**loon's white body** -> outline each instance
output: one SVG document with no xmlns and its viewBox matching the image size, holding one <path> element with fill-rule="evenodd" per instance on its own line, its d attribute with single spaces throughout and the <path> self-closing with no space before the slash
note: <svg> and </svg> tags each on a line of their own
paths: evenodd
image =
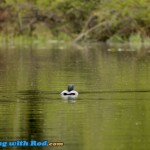
<svg viewBox="0 0 150 150">
<path fill-rule="evenodd" d="M 68 85 L 68 90 L 65 90 L 60 93 L 63 98 L 66 99 L 70 100 L 73 99 L 77 98 L 78 94 L 78 92 L 74 90 L 74 86 L 72 85 Z"/>
<path fill-rule="evenodd" d="M 61 92 L 61 95 L 71 95 L 78 96 L 78 92 L 74 90 L 70 91 L 65 90 Z"/>
</svg>

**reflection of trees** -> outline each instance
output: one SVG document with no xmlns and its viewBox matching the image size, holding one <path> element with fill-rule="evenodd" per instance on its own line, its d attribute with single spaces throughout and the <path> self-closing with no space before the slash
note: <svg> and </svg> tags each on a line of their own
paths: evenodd
<svg viewBox="0 0 150 150">
<path fill-rule="evenodd" d="M 41 108 L 41 98 L 40 93 L 38 90 L 38 73 L 37 68 L 38 62 L 36 58 L 35 53 L 34 54 L 32 49 L 31 48 L 29 57 L 30 57 L 29 61 L 28 72 L 28 80 L 29 84 L 28 91 L 27 89 L 24 93 L 25 98 L 27 102 L 27 111 L 26 122 L 27 126 L 26 130 L 27 140 L 33 140 L 33 139 L 37 140 L 42 141 L 44 137 L 43 136 L 43 126 L 44 122 L 43 113 L 40 111 L 44 110 Z M 32 148 L 33 147 L 29 148 L 32 149 Z"/>
<path fill-rule="evenodd" d="M 142 50 L 142 54 L 138 51 L 126 51 L 126 49 L 129 50 L 129 47 L 121 48 L 125 51 L 118 52 L 117 47 L 111 48 L 117 51 L 107 51 L 108 46 L 104 45 L 99 45 L 95 46 L 87 46 L 79 48 L 73 47 L 69 47 L 65 49 L 61 50 L 56 46 L 55 46 L 49 50 L 38 50 L 34 49 L 30 50 L 22 49 L 21 52 L 21 56 L 19 56 L 14 52 L 10 54 L 1 52 L 0 57 L 0 67 L 6 71 L 1 72 L 1 76 L 6 77 L 6 72 L 9 72 L 9 74 L 7 74 L 7 78 L 11 78 L 15 87 L 15 82 L 17 81 L 18 90 L 23 88 L 26 89 L 27 87 L 22 87 L 27 85 L 28 80 L 28 88 L 33 90 L 35 85 L 37 89 L 49 86 L 49 89 L 55 91 L 53 84 L 59 86 L 60 80 L 64 84 L 68 84 L 68 82 L 72 82 L 76 83 L 82 80 L 82 83 L 87 83 L 92 86 L 96 84 L 98 89 L 103 88 L 107 88 L 108 83 L 113 88 L 115 83 L 122 83 L 126 80 L 123 78 L 132 78 L 130 73 L 126 76 L 126 72 L 130 72 L 134 72 L 135 68 L 136 61 L 139 60 L 143 62 L 147 58 L 149 58 L 148 55 L 145 57 L 147 50 Z M 130 71 L 128 68 L 129 66 L 133 68 Z M 8 66 L 8 71 L 7 70 L 6 66 Z M 14 66 L 20 66 L 17 68 Z M 104 84 L 104 87 L 100 86 Z M 18 58 L 20 59 L 18 63 Z M 22 57 L 21 60 L 19 57 Z M 93 76 L 95 79 L 94 81 Z"/>
<path fill-rule="evenodd" d="M 33 139 L 40 140 L 44 137 L 42 137 L 43 131 L 43 122 L 44 124 L 43 118 L 43 114 L 41 112 L 42 108 L 41 107 L 40 99 L 40 95 L 38 91 L 34 90 L 29 90 L 31 91 L 26 91 L 26 98 L 28 102 L 27 109 L 27 114 L 28 112 L 27 119 L 27 136 L 29 140 Z"/>
<path fill-rule="evenodd" d="M 42 114 L 38 112 L 40 112 L 40 106 L 39 102 L 41 101 L 40 96 L 38 89 L 38 72 L 37 68 L 38 66 L 38 62 L 36 58 L 35 54 L 31 48 L 29 58 L 30 56 L 30 61 L 28 73 L 29 89 L 27 92 L 28 108 L 28 133 L 28 137 L 30 140 L 33 139 L 40 139 L 42 135 L 42 129 L 43 125 L 42 124 L 44 123 L 42 119 Z"/>
</svg>

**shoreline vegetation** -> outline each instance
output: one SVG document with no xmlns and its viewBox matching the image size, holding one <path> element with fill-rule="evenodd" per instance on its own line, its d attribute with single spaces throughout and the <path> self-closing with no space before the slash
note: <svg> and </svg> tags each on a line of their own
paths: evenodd
<svg viewBox="0 0 150 150">
<path fill-rule="evenodd" d="M 88 42 L 88 41 L 93 42 L 120 43 L 128 42 L 133 43 L 137 42 L 142 44 L 149 45 L 150 41 L 150 0 L 84 0 L 79 0 L 75 1 L 71 0 L 37 0 L 33 1 L 17 0 L 0 0 L 0 40 L 1 44 L 6 43 L 13 44 L 19 42 L 25 42 L 29 43 L 33 41 L 36 42 L 50 41 L 47 43 L 52 43 L 56 40 L 61 42 L 66 41 L 70 41 L 75 43 Z"/>
</svg>

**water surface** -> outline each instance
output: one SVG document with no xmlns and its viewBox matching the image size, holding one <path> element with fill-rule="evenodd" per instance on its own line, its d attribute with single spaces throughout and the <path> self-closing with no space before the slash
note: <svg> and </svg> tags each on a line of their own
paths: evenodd
<svg viewBox="0 0 150 150">
<path fill-rule="evenodd" d="M 133 50 L 127 49 L 119 49 L 114 52 L 114 47 L 108 47 L 105 45 L 98 45 L 94 47 L 71 48 L 73 47 L 63 48 L 56 46 L 48 49 L 24 48 L 11 49 L 7 48 L 0 49 L 0 141 L 30 140 L 34 139 L 40 141 L 47 140 L 50 142 L 64 142 L 64 146 L 60 147 L 40 147 L 40 149 L 48 149 L 81 150 L 128 150 L 147 150 L 150 146 L 150 54 L 148 49 Z M 66 89 L 69 83 L 73 83 L 76 89 L 79 93 L 78 99 L 74 101 L 63 100 L 59 94 L 62 90 Z M 38 149 L 31 147 L 15 147 L 15 149 Z"/>
</svg>

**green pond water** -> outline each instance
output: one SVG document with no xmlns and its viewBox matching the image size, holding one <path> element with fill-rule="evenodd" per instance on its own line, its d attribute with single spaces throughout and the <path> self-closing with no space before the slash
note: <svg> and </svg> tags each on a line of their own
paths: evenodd
<svg viewBox="0 0 150 150">
<path fill-rule="evenodd" d="M 150 147 L 150 53 L 149 49 L 132 50 L 128 49 L 118 48 L 115 52 L 113 48 L 101 45 L 78 48 L 68 47 L 64 48 L 55 45 L 50 48 L 44 49 L 37 49 L 36 47 L 28 48 L 18 48 L 14 49 L 4 48 L 0 48 L 0 145 L 1 149 L 38 149 L 49 150 L 47 149 L 62 150 L 148 150 Z M 48 142 L 63 142 L 65 146 L 37 147 L 10 147 L 2 148 L 1 141 L 16 141 L 18 140 L 34 140 L 41 141 L 48 140 Z M 60 97 L 60 92 L 66 89 L 69 83 L 75 84 L 75 88 L 79 93 L 77 100 L 65 100 Z"/>
</svg>

